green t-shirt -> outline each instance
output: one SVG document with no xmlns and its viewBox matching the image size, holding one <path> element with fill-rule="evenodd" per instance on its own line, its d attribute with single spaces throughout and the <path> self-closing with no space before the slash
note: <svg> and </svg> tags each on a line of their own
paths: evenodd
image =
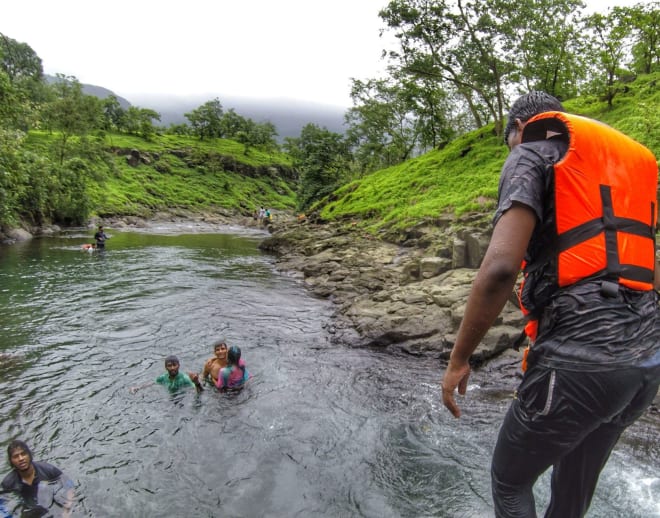
<svg viewBox="0 0 660 518">
<path fill-rule="evenodd" d="M 164 385 L 171 391 L 177 390 L 182 387 L 186 387 L 189 386 L 194 387 L 195 385 L 188 375 L 187 373 L 178 372 L 177 376 L 173 378 L 169 377 L 169 373 L 165 373 L 161 375 L 156 379 L 156 383 Z"/>
</svg>

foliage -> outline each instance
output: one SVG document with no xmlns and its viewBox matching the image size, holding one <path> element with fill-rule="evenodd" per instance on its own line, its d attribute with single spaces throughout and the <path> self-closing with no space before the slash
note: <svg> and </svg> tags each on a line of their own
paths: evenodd
<svg viewBox="0 0 660 518">
<path fill-rule="evenodd" d="M 295 167 L 301 171 L 301 176 L 298 191 L 298 210 L 304 210 L 311 205 L 313 201 L 329 194 L 340 185 L 345 177 L 350 161 L 350 155 L 347 143 L 341 135 L 320 127 L 314 124 L 308 124 L 302 129 L 300 138 L 287 140 L 286 147 L 293 158 Z"/>
<path fill-rule="evenodd" d="M 508 151 L 496 133 L 493 123 L 478 130 L 467 133 L 455 139 L 442 150 L 436 150 L 398 165 L 372 173 L 345 185 L 312 206 L 324 220 L 349 221 L 372 232 L 403 229 L 425 221 L 432 224 L 445 214 L 455 217 L 489 210 L 496 204 L 499 173 Z M 660 158 L 660 95 L 660 72 L 639 78 L 618 95 L 614 106 L 610 109 L 606 100 L 602 100 L 597 96 L 584 96 L 565 102 L 567 111 L 599 119 L 626 133 L 648 147 Z"/>
<path fill-rule="evenodd" d="M 520 92 L 541 88 L 562 99 L 570 110 L 599 118 L 633 135 L 657 153 L 660 128 L 657 87 L 660 64 L 659 35 L 660 12 L 658 0 L 583 17 L 582 0 L 390 0 L 379 14 L 398 46 L 383 53 L 389 57 L 388 77 L 352 80 L 353 107 L 345 114 L 349 127 L 345 137 L 309 123 L 297 138 L 284 139 L 288 155 L 279 152 L 276 128 L 269 122 L 256 122 L 231 110 L 224 111 L 217 97 L 186 114 L 190 123 L 158 129 L 159 113 L 135 106 L 123 110 L 115 96 L 102 100 L 84 95 L 77 78 L 61 76 L 51 86 L 44 83 L 40 59 L 29 46 L 0 34 L 0 226 L 24 220 L 34 223 L 82 221 L 91 214 L 144 214 L 172 207 L 250 212 L 255 205 L 319 210 L 324 218 L 360 218 L 373 229 L 403 227 L 418 218 L 434 220 L 443 210 L 458 215 L 492 205 L 503 152 L 499 137 L 510 101 Z M 130 167 L 125 158 L 130 151 L 136 154 Z"/>
<path fill-rule="evenodd" d="M 412 156 L 449 140 L 453 131 L 445 114 L 450 112 L 444 92 L 432 81 L 425 79 L 415 82 L 407 80 L 398 81 L 381 79 L 365 81 L 353 80 L 351 94 L 354 105 L 346 114 L 345 118 L 349 126 L 346 138 L 354 151 L 355 158 L 362 173 L 369 172 L 403 162 Z"/>
<path fill-rule="evenodd" d="M 198 136 L 202 140 L 205 138 L 219 138 L 223 136 L 221 121 L 223 113 L 222 105 L 219 99 L 217 98 L 207 102 L 190 112 L 184 115 L 190 122 L 193 134 Z"/>
</svg>

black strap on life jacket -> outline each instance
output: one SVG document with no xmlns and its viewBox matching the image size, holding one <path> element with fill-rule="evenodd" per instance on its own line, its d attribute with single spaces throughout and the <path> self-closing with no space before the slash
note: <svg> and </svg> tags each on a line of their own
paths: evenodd
<svg viewBox="0 0 660 518">
<path fill-rule="evenodd" d="M 600 191 L 603 214 L 602 218 L 595 218 L 580 225 L 558 236 L 558 252 L 563 252 L 578 244 L 598 235 L 602 232 L 605 236 L 606 258 L 606 267 L 604 271 L 594 273 L 594 277 L 605 275 L 616 277 L 620 276 L 632 280 L 642 282 L 653 282 L 653 271 L 636 265 L 621 264 L 618 252 L 617 239 L 617 232 L 624 232 L 651 239 L 655 244 L 655 231 L 652 224 L 646 224 L 634 219 L 619 217 L 614 214 L 611 190 L 611 186 L 601 184 Z M 651 201 L 650 213 L 651 223 L 655 209 L 655 204 Z"/>
</svg>

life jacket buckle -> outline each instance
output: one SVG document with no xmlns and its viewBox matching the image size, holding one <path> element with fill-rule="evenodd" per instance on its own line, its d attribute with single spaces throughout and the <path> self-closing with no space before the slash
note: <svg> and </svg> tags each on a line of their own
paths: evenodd
<svg viewBox="0 0 660 518">
<path fill-rule="evenodd" d="M 617 282 L 607 281 L 605 280 L 601 282 L 601 287 L 600 292 L 603 297 L 613 298 L 617 296 L 619 291 L 619 283 Z"/>
</svg>

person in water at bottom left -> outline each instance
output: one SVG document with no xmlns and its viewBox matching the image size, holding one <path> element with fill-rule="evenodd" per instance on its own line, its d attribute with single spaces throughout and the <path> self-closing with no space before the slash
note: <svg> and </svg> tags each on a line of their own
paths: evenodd
<svg viewBox="0 0 660 518">
<path fill-rule="evenodd" d="M 156 378 L 155 383 L 164 385 L 171 391 L 176 391 L 181 388 L 191 386 L 196 388 L 198 392 L 203 390 L 197 374 L 192 373 L 188 374 L 179 371 L 180 365 L 179 359 L 175 355 L 170 355 L 165 360 L 165 367 L 167 372 L 162 374 Z M 142 385 L 131 387 L 129 392 L 134 393 L 141 389 L 154 384 L 154 382 L 148 382 Z"/>
<path fill-rule="evenodd" d="M 248 371 L 245 363 L 241 356 L 241 349 L 236 346 L 231 346 L 227 354 L 228 365 L 220 370 L 216 384 L 217 389 L 239 389 L 244 386 L 251 376 Z"/>
<path fill-rule="evenodd" d="M 13 470 L 2 480 L 1 485 L 3 491 L 15 493 L 21 497 L 23 506 L 21 517 L 29 518 L 47 516 L 58 516 L 69 517 L 75 500 L 74 483 L 58 468 L 46 462 L 38 462 L 33 460 L 32 452 L 26 443 L 20 440 L 13 440 L 7 447 L 8 460 Z"/>
</svg>

